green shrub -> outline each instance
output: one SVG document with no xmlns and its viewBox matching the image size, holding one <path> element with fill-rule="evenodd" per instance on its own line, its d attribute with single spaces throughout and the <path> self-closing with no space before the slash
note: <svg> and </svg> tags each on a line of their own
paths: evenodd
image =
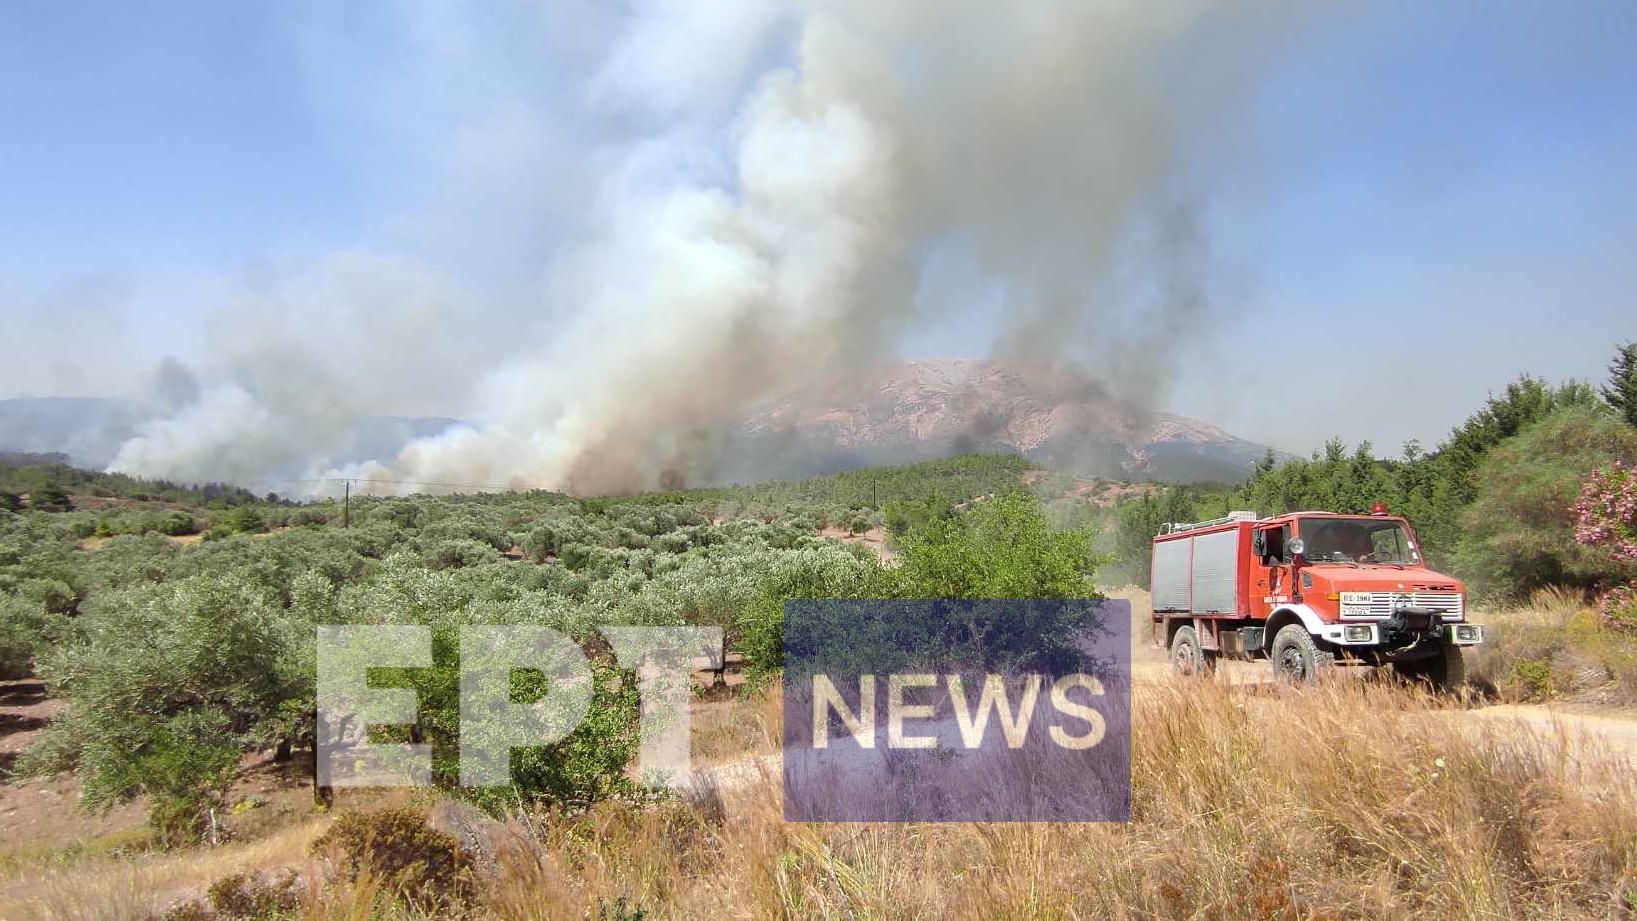
<svg viewBox="0 0 1637 921">
<path fill-rule="evenodd" d="M 563 543 L 563 539 L 559 529 L 550 524 L 541 524 L 531 530 L 519 541 L 519 545 L 529 559 L 535 562 L 543 562 L 559 553 Z"/>
<path fill-rule="evenodd" d="M 294 527 L 318 527 L 329 523 L 329 517 L 323 510 L 316 508 L 304 508 L 293 511 L 290 516 L 290 525 Z"/>
<path fill-rule="evenodd" d="M 483 544 L 497 551 L 503 551 L 510 547 L 509 537 L 500 529 L 486 522 L 462 515 L 453 515 L 422 526 L 417 542 L 424 548 L 448 541 L 465 541 Z"/>
<path fill-rule="evenodd" d="M 432 569 L 445 569 L 475 566 L 502 560 L 502 555 L 492 545 L 469 539 L 453 539 L 439 542 L 424 557 L 425 564 Z"/>
<path fill-rule="evenodd" d="M 54 513 L 73 511 L 74 506 L 68 494 L 62 487 L 55 483 L 45 483 L 35 488 L 30 491 L 28 505 L 32 510 Z"/>
<path fill-rule="evenodd" d="M 75 610 L 79 602 L 78 595 L 72 587 L 64 582 L 54 579 L 32 579 L 27 581 L 20 587 L 19 594 L 37 604 L 43 611 L 53 614 L 66 614 Z"/>
<path fill-rule="evenodd" d="M 558 561 L 571 571 L 578 572 L 586 568 L 591 562 L 595 548 L 585 544 L 573 543 L 562 546 Z"/>
<path fill-rule="evenodd" d="M 217 523 L 216 528 L 238 533 L 261 533 L 266 531 L 268 527 L 264 516 L 260 510 L 255 507 L 246 505 L 235 508 L 220 519 Z"/>
<path fill-rule="evenodd" d="M 515 749 L 511 756 L 512 787 L 508 788 L 476 788 L 463 791 L 475 802 L 497 813 L 516 804 L 519 799 L 529 803 L 564 803 L 578 806 L 613 797 L 633 795 L 638 789 L 626 772 L 638 751 L 639 700 L 635 681 L 618 682 L 619 674 L 612 668 L 593 664 L 594 689 L 591 705 L 584 720 L 565 738 L 549 746 Z M 543 676 L 537 672 L 519 672 L 513 679 L 514 700 L 536 700 L 548 690 Z"/>
<path fill-rule="evenodd" d="M 104 538 L 121 535 L 138 535 L 152 532 L 173 536 L 198 533 L 198 524 L 192 515 L 181 511 L 132 513 L 124 511 L 117 511 L 102 515 L 96 521 L 95 534 Z"/>
<path fill-rule="evenodd" d="M 18 678 L 30 674 L 33 656 L 42 643 L 44 615 L 38 605 L 13 595 L 3 594 L 0 598 L 0 679 Z"/>
<path fill-rule="evenodd" d="M 191 515 L 177 511 L 173 511 L 158 517 L 147 530 L 152 530 L 170 536 L 178 536 L 196 534 L 199 530 L 197 522 Z"/>
<path fill-rule="evenodd" d="M 1516 691 L 1521 698 L 1527 700 L 1547 700 L 1553 696 L 1554 686 L 1552 662 L 1548 659 L 1528 660 L 1516 663 L 1512 672 Z"/>
</svg>

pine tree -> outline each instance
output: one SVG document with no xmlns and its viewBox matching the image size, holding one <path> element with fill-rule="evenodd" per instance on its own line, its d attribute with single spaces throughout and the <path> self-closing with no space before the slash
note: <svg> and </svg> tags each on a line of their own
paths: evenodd
<svg viewBox="0 0 1637 921">
<path fill-rule="evenodd" d="M 1620 413 L 1627 423 L 1637 427 L 1637 340 L 1620 345 L 1609 367 L 1610 373 L 1609 383 L 1601 392 L 1606 402 Z"/>
</svg>

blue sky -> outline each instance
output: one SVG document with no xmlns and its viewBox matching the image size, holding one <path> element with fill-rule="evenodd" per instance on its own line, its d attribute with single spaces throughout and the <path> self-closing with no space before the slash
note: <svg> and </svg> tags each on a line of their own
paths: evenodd
<svg viewBox="0 0 1637 921">
<path fill-rule="evenodd" d="M 560 248 L 571 243 L 581 202 L 575 176 L 598 137 L 577 113 L 619 16 L 592 3 L 566 3 L 477 28 L 426 3 L 412 17 L 313 4 L 176 2 L 156 6 L 19 0 L 0 13 L 0 324 L 31 346 L 0 371 L 0 396 L 122 393 L 165 354 L 200 361 L 227 304 L 287 283 L 339 254 L 383 254 L 411 263 L 474 304 L 471 322 L 546 327 L 541 318 L 511 316 Z M 1637 8 L 1627 0 L 1568 2 L 1349 3 L 1314 20 L 1260 77 L 1253 101 L 1183 152 L 1190 184 L 1201 190 L 1211 255 L 1212 317 L 1182 348 L 1163 403 L 1250 438 L 1305 452 L 1334 434 L 1391 452 L 1407 437 L 1433 442 L 1517 372 L 1600 378 L 1615 342 L 1637 337 Z M 949 259 L 931 259 L 922 287 L 949 299 L 947 320 L 907 337 L 900 351 L 929 356 L 981 356 L 997 332 L 997 290 Z M 734 90 L 703 80 L 679 90 L 676 104 L 733 107 Z M 451 412 L 412 392 L 383 408 Z M 1195 78 L 1239 63 L 1200 56 Z M 495 32 L 526 38 L 485 45 Z M 781 52 L 749 46 L 748 58 Z"/>
</svg>

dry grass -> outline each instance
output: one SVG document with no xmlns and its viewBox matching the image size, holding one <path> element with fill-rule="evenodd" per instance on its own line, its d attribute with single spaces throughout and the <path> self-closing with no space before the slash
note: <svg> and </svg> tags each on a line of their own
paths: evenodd
<svg viewBox="0 0 1637 921">
<path fill-rule="evenodd" d="M 1622 917 L 1637 909 L 1637 792 L 1630 777 L 1594 756 L 1502 726 L 1461 733 L 1447 728 L 1430 702 L 1398 690 L 1354 684 L 1258 696 L 1214 686 L 1160 686 L 1140 691 L 1135 706 L 1133 823 L 1122 825 L 812 825 L 784 823 L 778 789 L 772 777 L 729 792 L 726 823 L 685 805 L 650 811 L 610 805 L 580 819 L 512 823 L 513 839 L 486 891 L 484 914 L 507 919 L 594 918 L 620 904 L 642 907 L 650 917 L 1095 918 Z"/>
<path fill-rule="evenodd" d="M 1538 736 L 1507 724 L 1456 724 L 1458 714 L 1423 696 L 1372 683 L 1338 682 L 1316 688 L 1254 691 L 1206 683 L 1139 686 L 1134 702 L 1132 823 L 1126 824 L 805 824 L 784 822 L 776 768 L 744 771 L 718 793 L 655 809 L 609 803 L 581 816 L 515 817 L 500 830 L 497 861 L 482 871 L 474 917 L 512 919 L 650 918 L 1185 918 L 1218 919 L 1351 918 L 1632 918 L 1637 911 L 1637 780 L 1580 740 Z M 125 910 L 149 906 L 140 893 L 205 885 L 210 878 L 248 867 L 299 864 L 318 828 L 308 826 L 258 844 L 126 864 L 98 862 L 40 880 L 47 918 L 132 917 Z M 413 918 L 368 878 L 308 888 L 301 916 L 320 919 Z M 755 751 L 776 735 L 776 691 L 724 706 L 760 729 L 746 735 Z"/>
<path fill-rule="evenodd" d="M 1469 675 L 1492 684 L 1506 699 L 1518 701 L 1561 699 L 1604 705 L 1637 705 L 1637 636 L 1618 633 L 1600 622 L 1597 610 L 1578 592 L 1561 589 L 1538 590 L 1526 603 L 1474 614 L 1474 619 L 1489 625 L 1485 644 L 1474 652 Z"/>
<path fill-rule="evenodd" d="M 778 751 L 783 734 L 783 711 L 781 698 L 776 686 L 732 699 L 707 702 L 696 705 L 692 713 L 690 730 L 691 756 L 696 765 L 709 765 Z"/>
<path fill-rule="evenodd" d="M 66 921 L 142 918 L 202 892 L 211 882 L 232 874 L 264 868 L 302 865 L 308 861 L 310 844 L 328 825 L 328 820 L 317 820 L 253 842 L 167 854 L 153 853 L 132 857 L 101 856 L 59 867 L 42 868 L 0 886 L 0 918 L 19 919 L 39 918 Z"/>
<path fill-rule="evenodd" d="M 201 543 L 205 537 L 202 533 L 184 535 L 166 535 L 166 539 L 175 544 L 182 545 L 195 545 Z M 88 551 L 94 551 L 99 549 L 109 541 L 112 537 L 93 536 L 83 539 L 80 543 L 81 548 Z"/>
</svg>

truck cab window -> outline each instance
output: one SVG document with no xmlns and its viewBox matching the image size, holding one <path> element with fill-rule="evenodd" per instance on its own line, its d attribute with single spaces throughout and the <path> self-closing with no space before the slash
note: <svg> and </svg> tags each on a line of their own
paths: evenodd
<svg viewBox="0 0 1637 921">
<path fill-rule="evenodd" d="M 1378 563 L 1408 565 L 1419 561 L 1413 550 L 1407 533 L 1399 523 L 1391 519 L 1341 518 L 1304 518 L 1299 521 L 1299 531 L 1307 547 L 1305 555 L 1310 562 Z"/>
<path fill-rule="evenodd" d="M 1261 532 L 1263 536 L 1263 553 L 1261 559 L 1262 565 L 1269 566 L 1277 565 L 1288 562 L 1285 551 L 1286 547 L 1287 528 L 1270 528 Z"/>
</svg>

